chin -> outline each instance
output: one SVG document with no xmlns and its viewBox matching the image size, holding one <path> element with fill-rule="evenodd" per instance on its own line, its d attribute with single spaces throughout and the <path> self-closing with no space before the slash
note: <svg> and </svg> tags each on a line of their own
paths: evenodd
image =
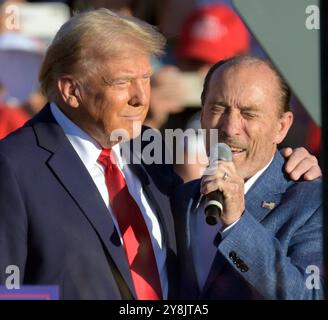
<svg viewBox="0 0 328 320">
<path fill-rule="evenodd" d="M 248 169 L 241 167 L 243 166 L 239 166 L 235 164 L 236 168 L 236 170 L 239 176 L 243 178 L 245 180 L 247 180 L 250 176 L 249 170 L 246 170 Z"/>
</svg>

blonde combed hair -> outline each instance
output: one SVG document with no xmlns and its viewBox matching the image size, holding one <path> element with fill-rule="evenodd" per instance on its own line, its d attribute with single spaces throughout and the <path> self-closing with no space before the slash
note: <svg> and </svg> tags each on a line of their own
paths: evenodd
<svg viewBox="0 0 328 320">
<path fill-rule="evenodd" d="M 46 95 L 49 100 L 53 100 L 56 95 L 56 82 L 59 78 L 67 75 L 78 77 L 81 84 L 91 75 L 98 72 L 104 62 L 114 56 L 118 56 L 123 52 L 122 45 L 128 44 L 133 45 L 147 54 L 156 56 L 160 56 L 163 52 L 166 41 L 163 35 L 158 32 L 155 27 L 134 17 L 122 17 L 107 9 L 102 8 L 97 10 L 80 13 L 74 16 L 63 25 L 57 33 L 52 43 L 47 50 L 39 75 L 39 80 L 42 92 Z"/>
</svg>

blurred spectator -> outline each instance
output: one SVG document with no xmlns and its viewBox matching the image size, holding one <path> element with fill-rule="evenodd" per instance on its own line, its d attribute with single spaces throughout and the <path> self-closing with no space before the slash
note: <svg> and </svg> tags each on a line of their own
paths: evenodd
<svg viewBox="0 0 328 320">
<path fill-rule="evenodd" d="M 39 92 L 38 73 L 48 41 L 52 40 L 52 38 L 60 25 L 69 18 L 69 10 L 66 5 L 58 3 L 30 4 L 23 0 L 7 1 L 3 2 L 0 8 L 0 13 L 1 17 L 0 22 L 0 80 L 4 85 L 7 91 L 2 95 L 2 99 L 7 105 L 26 106 L 28 112 L 32 115 L 39 111 L 43 105 L 44 99 Z"/>
<path fill-rule="evenodd" d="M 29 116 L 25 113 L 23 109 L 17 108 L 10 108 L 4 105 L 0 104 L 0 139 L 4 138 L 6 135 L 20 127 L 29 119 Z"/>
<path fill-rule="evenodd" d="M 184 99 L 189 102 L 184 106 L 185 111 L 179 114 L 170 116 L 168 121 L 165 125 L 166 128 L 182 128 L 187 129 L 192 128 L 196 130 L 200 128 L 200 98 L 204 78 L 209 69 L 214 63 L 232 56 L 249 52 L 250 48 L 250 36 L 247 29 L 240 18 L 231 7 L 223 4 L 214 4 L 211 5 L 201 6 L 194 11 L 186 20 L 183 24 L 179 41 L 176 50 L 177 64 L 182 72 L 183 88 L 186 96 L 193 99 Z M 192 153 L 197 152 L 198 162 L 191 164 L 186 161 L 182 164 L 175 165 L 176 172 L 183 178 L 185 182 L 199 178 L 202 174 L 206 166 L 206 155 L 201 134 L 198 134 L 195 139 L 188 140 L 184 146 L 185 160 Z"/>
<path fill-rule="evenodd" d="M 184 90 L 180 72 L 178 68 L 174 66 L 164 66 L 157 71 L 152 78 L 152 82 L 151 83 L 152 87 L 149 112 L 145 121 L 145 125 L 158 129 L 162 127 L 165 122 L 167 121 L 170 114 L 175 114 L 183 111 L 186 93 Z"/>
<path fill-rule="evenodd" d="M 159 17 L 159 26 L 161 31 L 168 39 L 177 38 L 182 27 L 183 21 L 196 9 L 197 5 L 197 0 L 168 0 L 166 1 L 162 1 L 161 13 Z"/>
<path fill-rule="evenodd" d="M 200 107 L 200 96 L 204 77 L 211 65 L 218 61 L 232 56 L 237 54 L 249 52 L 250 44 L 250 38 L 247 30 L 243 23 L 236 13 L 229 7 L 225 5 L 210 5 L 198 8 L 184 21 L 177 46 L 176 52 L 177 56 L 177 65 L 180 71 L 176 68 L 170 67 L 166 67 L 154 74 L 150 110 L 146 123 L 157 128 L 183 128 L 188 118 L 196 111 L 193 107 Z M 173 80 L 173 84 L 169 83 Z"/>
<path fill-rule="evenodd" d="M 200 117 L 200 113 L 197 112 L 194 116 L 192 116 L 186 125 L 184 130 L 194 129 L 195 135 L 189 135 L 187 139 L 182 139 L 177 141 L 177 150 L 184 150 L 184 155 L 183 164 L 175 164 L 174 168 L 176 173 L 185 181 L 183 182 L 188 182 L 197 179 L 202 176 L 208 164 L 208 159 L 205 148 L 203 131 L 201 130 Z"/>
<path fill-rule="evenodd" d="M 248 31 L 239 17 L 231 8 L 225 5 L 209 5 L 198 8 L 183 24 L 180 40 L 177 47 L 178 66 L 184 71 L 200 71 L 204 74 L 206 74 L 211 65 L 219 61 L 235 55 L 248 52 L 250 48 L 250 37 Z"/>
<path fill-rule="evenodd" d="M 308 150 L 318 158 L 320 159 L 321 143 L 321 127 L 319 127 L 311 118 L 309 124 L 308 122 L 306 140 L 305 145 Z"/>
<path fill-rule="evenodd" d="M 3 102 L 4 98 L 6 94 L 6 90 L 4 85 L 0 82 L 0 103 Z"/>
<path fill-rule="evenodd" d="M 180 40 L 177 45 L 176 51 L 177 61 L 177 65 L 183 73 L 182 75 L 184 91 L 187 97 L 193 96 L 193 100 L 185 98 L 188 103 L 184 105 L 185 111 L 179 114 L 170 116 L 168 122 L 163 126 L 166 128 L 183 128 L 188 118 L 200 109 L 200 97 L 202 89 L 202 83 L 207 72 L 214 63 L 238 54 L 247 53 L 250 48 L 250 36 L 245 26 L 237 14 L 228 5 L 207 5 L 197 8 L 186 20 L 183 24 L 180 36 Z"/>
<path fill-rule="evenodd" d="M 293 111 L 294 117 L 294 123 L 289 132 L 284 142 L 279 146 L 282 147 L 289 146 L 293 148 L 303 146 L 318 158 L 320 159 L 321 143 L 321 129 L 312 119 L 304 107 L 298 99 L 293 95 L 291 101 L 291 106 Z"/>
<path fill-rule="evenodd" d="M 73 0 L 72 3 L 73 11 L 77 10 L 82 11 L 104 7 L 120 13 L 120 14 L 131 15 L 135 16 L 153 25 L 158 26 L 161 32 L 169 39 L 176 38 L 178 35 L 181 28 L 182 21 L 196 8 L 196 0 L 164 0 L 166 1 L 158 0 Z"/>
<path fill-rule="evenodd" d="M 52 4 L 29 4 L 24 0 L 0 1 L 0 105 L 0 139 L 21 126 L 33 115 L 39 111 L 45 103 L 44 97 L 39 93 L 38 74 L 39 70 L 47 44 L 48 38 L 53 36 L 52 31 L 56 27 L 56 23 L 61 24 L 63 19 L 67 17 L 64 5 Z"/>
<path fill-rule="evenodd" d="M 119 14 L 129 16 L 133 15 L 132 8 L 133 4 L 137 1 L 131 0 L 72 0 L 71 3 L 73 12 L 77 11 L 80 12 L 88 10 L 96 9 L 101 8 L 106 8 L 119 13 Z"/>
<path fill-rule="evenodd" d="M 33 46 L 31 45 L 27 50 L 28 41 L 25 41 L 24 37 L 18 34 L 14 34 L 10 36 L 6 34 L 0 34 L 0 81 L 3 82 L 6 87 L 6 97 L 3 98 L 9 103 L 14 100 L 17 103 L 22 103 L 28 99 L 29 95 L 38 89 L 38 72 L 43 56 L 39 53 L 33 51 Z"/>
<path fill-rule="evenodd" d="M 203 5 L 216 4 L 224 4 L 228 5 L 232 7 L 233 5 L 232 0 L 197 0 L 197 4 L 201 6 Z"/>
<path fill-rule="evenodd" d="M 47 100 L 45 96 L 38 90 L 38 91 L 33 92 L 24 103 L 22 106 L 25 111 L 31 116 L 35 115 L 36 114 L 40 111 L 47 102 Z"/>
</svg>

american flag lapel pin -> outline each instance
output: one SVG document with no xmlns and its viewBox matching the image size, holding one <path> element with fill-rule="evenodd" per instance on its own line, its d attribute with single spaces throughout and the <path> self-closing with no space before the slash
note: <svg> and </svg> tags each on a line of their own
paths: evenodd
<svg viewBox="0 0 328 320">
<path fill-rule="evenodd" d="M 270 210 L 274 209 L 275 205 L 275 203 L 273 202 L 269 202 L 263 201 L 262 204 L 262 208 L 270 209 Z"/>
</svg>

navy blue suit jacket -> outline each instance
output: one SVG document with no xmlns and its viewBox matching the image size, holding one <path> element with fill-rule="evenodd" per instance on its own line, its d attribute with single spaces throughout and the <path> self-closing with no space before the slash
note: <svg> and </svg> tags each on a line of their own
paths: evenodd
<svg viewBox="0 0 328 320">
<path fill-rule="evenodd" d="M 13 133 L 0 142 L 0 284 L 4 284 L 6 279 L 5 268 L 9 265 L 16 265 L 20 268 L 21 284 L 59 285 L 61 299 L 130 299 L 136 298 L 124 250 L 121 245 L 111 217 L 98 190 L 84 165 L 52 115 L 48 104 L 42 111 L 22 128 Z M 159 219 L 167 252 L 167 260 L 169 284 L 169 298 L 174 297 L 176 250 L 173 219 L 170 209 L 169 197 L 174 187 L 182 181 L 173 173 L 172 166 L 164 165 L 136 165 L 128 165 L 141 181 L 146 194 Z"/>
<path fill-rule="evenodd" d="M 323 249 L 322 244 L 323 236 L 321 180 L 295 182 L 288 179 L 283 172 L 284 158 L 277 152 L 271 164 L 255 183 L 248 192 L 245 199 L 246 209 L 238 223 L 229 230 L 227 235 L 208 250 L 215 250 L 216 254 L 204 288 L 200 290 L 197 283 L 195 270 L 193 266 L 191 239 L 195 235 L 191 233 L 193 223 L 196 223 L 196 204 L 199 198 L 200 181 L 194 181 L 179 187 L 172 202 L 173 210 L 176 220 L 178 252 L 180 264 L 181 284 L 181 298 L 232 299 L 319 299 L 324 297 L 323 280 Z M 311 278 L 318 269 L 320 272 L 315 279 Z M 263 202 L 274 204 L 271 208 Z M 319 285 L 320 289 L 316 289 L 314 284 Z"/>
</svg>

